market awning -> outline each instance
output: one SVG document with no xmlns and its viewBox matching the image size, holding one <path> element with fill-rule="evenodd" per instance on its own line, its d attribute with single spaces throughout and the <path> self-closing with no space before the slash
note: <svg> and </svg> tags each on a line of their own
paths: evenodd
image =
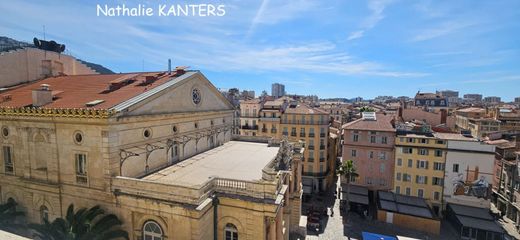
<svg viewBox="0 0 520 240">
<path fill-rule="evenodd" d="M 366 232 L 362 232 L 362 236 L 363 240 L 397 240 L 397 238 L 390 236 L 378 234 Z"/>
</svg>

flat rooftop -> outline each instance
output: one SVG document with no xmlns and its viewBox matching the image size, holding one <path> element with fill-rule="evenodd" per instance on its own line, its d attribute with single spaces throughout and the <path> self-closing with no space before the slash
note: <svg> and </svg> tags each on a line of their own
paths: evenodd
<svg viewBox="0 0 520 240">
<path fill-rule="evenodd" d="M 169 167 L 143 177 L 144 180 L 155 181 L 168 184 L 172 183 L 192 186 L 202 184 L 207 181 L 210 177 L 217 177 L 248 181 L 259 180 L 262 178 L 262 169 L 272 160 L 276 157 L 279 147 L 270 147 L 265 143 L 258 143 L 238 141 L 230 141 L 221 146 L 215 148 L 191 157 Z"/>
</svg>

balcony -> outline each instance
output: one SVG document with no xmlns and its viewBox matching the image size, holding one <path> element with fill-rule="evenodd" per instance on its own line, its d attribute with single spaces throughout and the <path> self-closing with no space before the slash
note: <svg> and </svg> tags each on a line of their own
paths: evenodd
<svg viewBox="0 0 520 240">
<path fill-rule="evenodd" d="M 320 133 L 320 137 L 325 137 L 327 135 L 324 133 Z"/>
<path fill-rule="evenodd" d="M 300 137 L 305 137 L 305 133 L 300 133 Z"/>
<path fill-rule="evenodd" d="M 315 137 L 315 134 L 313 133 L 309 133 L 308 136 L 311 137 Z"/>
<path fill-rule="evenodd" d="M 309 150 L 314 150 L 314 145 L 310 145 L 306 148 Z"/>
<path fill-rule="evenodd" d="M 308 160 L 308 162 L 314 162 L 314 158 L 313 157 L 309 157 Z"/>
<path fill-rule="evenodd" d="M 290 120 L 282 120 L 281 123 L 284 124 L 289 124 L 306 125 L 326 125 L 330 124 L 326 121 L 320 122 L 322 121 L 316 121 L 314 122 L 308 121 L 294 120 L 296 121 Z"/>
<path fill-rule="evenodd" d="M 320 162 L 325 162 L 325 158 L 323 157 L 321 157 L 319 158 Z"/>
<path fill-rule="evenodd" d="M 297 136 L 296 132 L 292 132 L 291 135 L 292 137 L 296 137 Z"/>
<path fill-rule="evenodd" d="M 82 184 L 87 184 L 88 180 L 87 176 L 82 174 L 76 174 L 76 182 Z"/>
<path fill-rule="evenodd" d="M 258 118 L 259 117 L 258 114 L 245 114 L 240 116 L 242 118 Z"/>
<path fill-rule="evenodd" d="M 262 117 L 261 116 L 260 121 L 271 122 L 279 122 L 280 120 L 280 118 L 278 117 Z"/>
<path fill-rule="evenodd" d="M 256 125 L 254 126 L 244 125 L 240 127 L 241 129 L 248 130 L 258 130 L 258 126 Z"/>
</svg>

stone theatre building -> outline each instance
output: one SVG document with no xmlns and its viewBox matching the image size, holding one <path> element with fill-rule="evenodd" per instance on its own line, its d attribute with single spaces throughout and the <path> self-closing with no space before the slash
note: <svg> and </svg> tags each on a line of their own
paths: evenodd
<svg viewBox="0 0 520 240">
<path fill-rule="evenodd" d="M 157 72 L 99 75 L 57 76 L 12 88 L 0 94 L 0 117 L 2 156 L 0 163 L 0 199 L 2 203 L 11 198 L 17 202 L 30 222 L 40 222 L 44 218 L 51 220 L 65 215 L 67 207 L 72 203 L 77 207 L 91 207 L 98 204 L 108 212 L 116 214 L 123 222 L 123 227 L 133 239 L 288 239 L 291 232 L 297 232 L 301 211 L 301 160 L 304 150 L 300 145 L 254 138 L 236 139 L 232 137 L 233 108 L 201 72 L 178 68 L 172 72 Z"/>
</svg>

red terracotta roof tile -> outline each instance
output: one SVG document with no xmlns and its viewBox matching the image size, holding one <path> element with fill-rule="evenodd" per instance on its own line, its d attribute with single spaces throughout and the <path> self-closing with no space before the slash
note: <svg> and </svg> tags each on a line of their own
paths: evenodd
<svg viewBox="0 0 520 240">
<path fill-rule="evenodd" d="M 43 106 L 43 108 L 78 108 L 101 109 L 108 109 L 131 98 L 156 87 L 172 79 L 176 75 L 169 75 L 163 72 L 146 72 L 144 73 L 139 73 L 117 74 L 60 76 L 48 78 L 15 87 L 3 93 L 1 96 L 10 95 L 10 100 L 0 100 L 0 107 L 27 107 L 32 105 L 32 90 L 39 89 L 41 84 L 46 84 L 50 85 L 50 89 L 53 93 L 57 93 L 54 100 L 50 103 Z M 99 104 L 88 108 L 85 104 L 96 100 L 104 100 Z M 120 88 L 112 91 L 107 91 L 110 84 L 121 84 Z M 154 76 L 158 79 L 149 84 L 143 84 L 147 77 Z M 129 79 L 133 80 L 125 85 L 125 81 Z"/>
</svg>

